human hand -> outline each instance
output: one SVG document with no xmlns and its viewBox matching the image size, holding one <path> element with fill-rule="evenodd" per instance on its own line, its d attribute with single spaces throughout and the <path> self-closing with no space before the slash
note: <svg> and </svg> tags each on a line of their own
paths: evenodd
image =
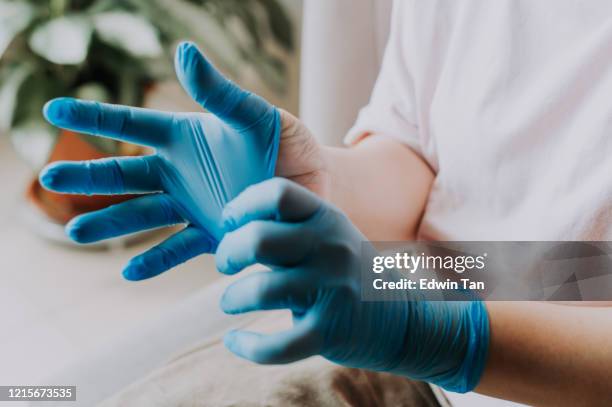
<svg viewBox="0 0 612 407">
<path fill-rule="evenodd" d="M 384 302 L 361 301 L 360 255 L 365 238 L 339 210 L 325 203 L 312 193 L 294 183 L 276 177 L 248 188 L 226 206 L 223 212 L 224 225 L 228 231 L 220 243 L 216 255 L 217 268 L 223 273 L 234 274 L 253 264 L 261 263 L 270 267 L 271 271 L 253 273 L 230 285 L 222 297 L 221 306 L 226 313 L 235 314 L 259 310 L 290 309 L 293 315 L 293 327 L 286 331 L 268 335 L 242 331 L 230 331 L 225 338 L 225 345 L 235 354 L 258 363 L 287 363 L 318 354 L 340 365 L 394 373 L 432 382 L 453 391 L 465 392 L 475 388 L 482 373 L 488 350 L 488 315 L 482 302 L 430 302 L 419 299 L 407 291 L 394 290 Z"/>
<path fill-rule="evenodd" d="M 219 220 L 223 206 L 245 188 L 277 174 L 299 181 L 315 190 L 321 185 L 323 167 L 317 144 L 299 120 L 288 113 L 280 111 L 261 98 L 241 89 L 221 75 L 201 54 L 193 43 L 184 43 L 177 49 L 175 65 L 178 78 L 189 95 L 210 113 L 172 113 L 63 98 L 50 101 L 43 110 L 47 120 L 56 126 L 95 136 L 100 136 L 153 147 L 156 153 L 142 157 L 122 157 L 81 162 L 56 162 L 45 168 L 40 175 L 41 185 L 54 191 L 75 194 L 122 194 L 141 193 L 145 195 L 111 207 L 74 218 L 66 227 L 68 235 L 78 243 L 88 243 L 149 229 L 177 224 L 187 224 L 185 228 L 157 246 L 131 260 L 124 271 L 124 276 L 132 281 L 154 276 L 200 254 L 213 251 L 222 235 Z"/>
</svg>

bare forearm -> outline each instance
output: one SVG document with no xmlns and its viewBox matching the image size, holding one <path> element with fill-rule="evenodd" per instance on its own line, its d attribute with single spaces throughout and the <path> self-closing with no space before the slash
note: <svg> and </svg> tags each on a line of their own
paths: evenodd
<svg viewBox="0 0 612 407">
<path fill-rule="evenodd" d="M 349 149 L 331 148 L 324 149 L 330 182 L 327 199 L 342 209 L 370 240 L 409 240 L 414 239 L 419 222 L 424 209 L 431 184 L 433 180 L 433 173 L 421 158 L 411 149 L 392 139 L 378 136 L 370 136 L 354 147 Z"/>
<path fill-rule="evenodd" d="M 535 405 L 573 406 L 588 405 L 612 405 L 612 347 L 609 342 L 612 335 L 612 311 L 608 308 L 569 307 L 543 303 L 515 302 L 491 302 L 487 304 L 491 323 L 491 336 L 489 360 L 482 379 L 476 391 L 493 396 Z"/>
<path fill-rule="evenodd" d="M 537 405 L 612 405 L 612 349 L 609 345 L 612 334 L 612 310 L 593 304 L 589 307 L 575 307 L 541 303 L 493 302 L 487 304 L 491 322 L 491 343 L 489 359 L 484 375 L 476 391 L 496 397 Z M 414 237 L 423 212 L 434 176 L 431 170 L 415 152 L 395 141 L 384 137 L 371 136 L 352 149 L 324 148 L 328 184 L 324 196 L 344 211 L 370 240 L 408 240 Z"/>
</svg>

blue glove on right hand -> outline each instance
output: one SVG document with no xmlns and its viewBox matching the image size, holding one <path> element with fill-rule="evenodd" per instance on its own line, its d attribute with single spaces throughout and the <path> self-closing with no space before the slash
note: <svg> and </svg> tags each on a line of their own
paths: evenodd
<svg viewBox="0 0 612 407">
<path fill-rule="evenodd" d="M 261 98 L 241 89 L 220 74 L 200 53 L 194 44 L 184 42 L 177 50 L 175 63 L 178 79 L 192 98 L 211 113 L 171 113 L 62 98 L 48 102 L 44 114 L 53 125 L 96 136 L 102 136 L 154 147 L 155 154 L 143 157 L 115 158 L 81 162 L 60 162 L 51 164 L 40 174 L 41 185 L 58 192 L 81 194 L 111 194 L 152 193 L 72 220 L 67 226 L 67 232 L 76 242 L 87 243 L 148 229 L 187 222 L 187 227 L 156 247 L 133 259 L 124 270 L 124 276 L 132 281 L 149 278 L 202 253 L 213 252 L 222 234 L 220 217 L 223 206 L 249 185 L 268 179 L 274 175 L 278 152 L 281 127 L 279 110 Z"/>
<path fill-rule="evenodd" d="M 242 313 L 256 310 L 291 309 L 295 326 L 286 331 L 270 335 L 241 331 L 229 332 L 225 339 L 226 346 L 237 355 L 259 363 L 286 363 L 319 354 L 334 362 L 347 366 L 389 372 L 435 383 L 451 391 L 464 392 L 472 390 L 479 381 L 486 362 L 489 342 L 489 324 L 487 310 L 482 302 L 432 302 L 421 300 L 408 290 L 393 290 L 391 301 L 367 302 L 361 300 L 361 244 L 367 240 L 341 212 L 320 200 L 317 196 L 298 185 L 282 179 L 276 178 L 248 188 L 225 207 L 223 215 L 228 232 L 221 242 L 215 255 L 219 271 L 232 274 L 258 262 L 272 267 L 272 271 L 251 274 L 228 287 L 220 304 L 226 313 Z"/>
</svg>

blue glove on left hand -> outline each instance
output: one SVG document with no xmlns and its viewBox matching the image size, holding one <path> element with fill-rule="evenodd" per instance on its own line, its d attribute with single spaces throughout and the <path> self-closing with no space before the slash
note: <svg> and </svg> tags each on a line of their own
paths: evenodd
<svg viewBox="0 0 612 407">
<path fill-rule="evenodd" d="M 286 363 L 319 354 L 334 362 L 347 366 L 388 372 L 432 382 L 452 391 L 465 392 L 473 389 L 479 381 L 485 365 L 489 342 L 489 324 L 487 312 L 482 302 L 429 302 L 406 290 L 393 290 L 387 301 L 369 302 L 361 300 L 361 249 L 366 239 L 341 212 L 325 203 L 304 188 L 283 179 L 276 178 L 248 188 L 226 206 L 223 216 L 228 232 L 220 243 L 216 255 L 217 266 L 223 273 L 234 274 L 255 263 L 262 263 L 271 267 L 272 271 L 254 273 L 230 285 L 221 300 L 221 308 L 228 313 L 241 313 L 258 310 L 289 309 L 293 312 L 293 327 L 286 331 L 270 335 L 241 331 L 229 332 L 225 338 L 226 347 L 238 355 L 259 363 Z"/>
<path fill-rule="evenodd" d="M 143 157 L 115 158 L 73 163 L 61 162 L 51 164 L 41 173 L 40 180 L 44 187 L 59 192 L 79 194 L 118 194 L 158 192 L 76 218 L 67 225 L 67 232 L 76 242 L 87 243 L 148 229 L 181 223 L 190 225 L 156 247 L 133 259 L 123 272 L 126 279 L 137 280 L 153 276 L 202 253 L 214 251 L 222 233 L 219 221 L 223 206 L 248 186 L 274 176 L 281 128 L 279 110 L 261 98 L 241 89 L 217 72 L 192 43 L 183 43 L 177 50 L 175 64 L 178 78 L 191 97 L 211 113 L 171 113 L 62 98 L 48 102 L 44 111 L 47 120 L 57 126 L 75 131 L 155 147 L 155 154 Z"/>
</svg>

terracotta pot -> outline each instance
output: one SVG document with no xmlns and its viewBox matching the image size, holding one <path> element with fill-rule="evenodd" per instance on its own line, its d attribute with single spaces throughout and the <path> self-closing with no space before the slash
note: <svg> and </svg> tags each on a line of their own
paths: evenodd
<svg viewBox="0 0 612 407">
<path fill-rule="evenodd" d="M 64 224 L 75 216 L 88 212 L 101 209 L 120 202 L 133 198 L 135 195 L 95 195 L 91 196 L 62 194 L 52 192 L 45 189 L 40 185 L 36 177 L 30 184 L 26 192 L 26 197 L 38 208 L 53 221 Z M 57 142 L 50 156 L 48 163 L 63 160 L 73 161 L 97 159 L 110 156 L 100 151 L 77 134 L 63 129 L 59 134 Z M 126 145 L 123 155 L 136 155 L 142 152 L 138 149 Z"/>
</svg>

